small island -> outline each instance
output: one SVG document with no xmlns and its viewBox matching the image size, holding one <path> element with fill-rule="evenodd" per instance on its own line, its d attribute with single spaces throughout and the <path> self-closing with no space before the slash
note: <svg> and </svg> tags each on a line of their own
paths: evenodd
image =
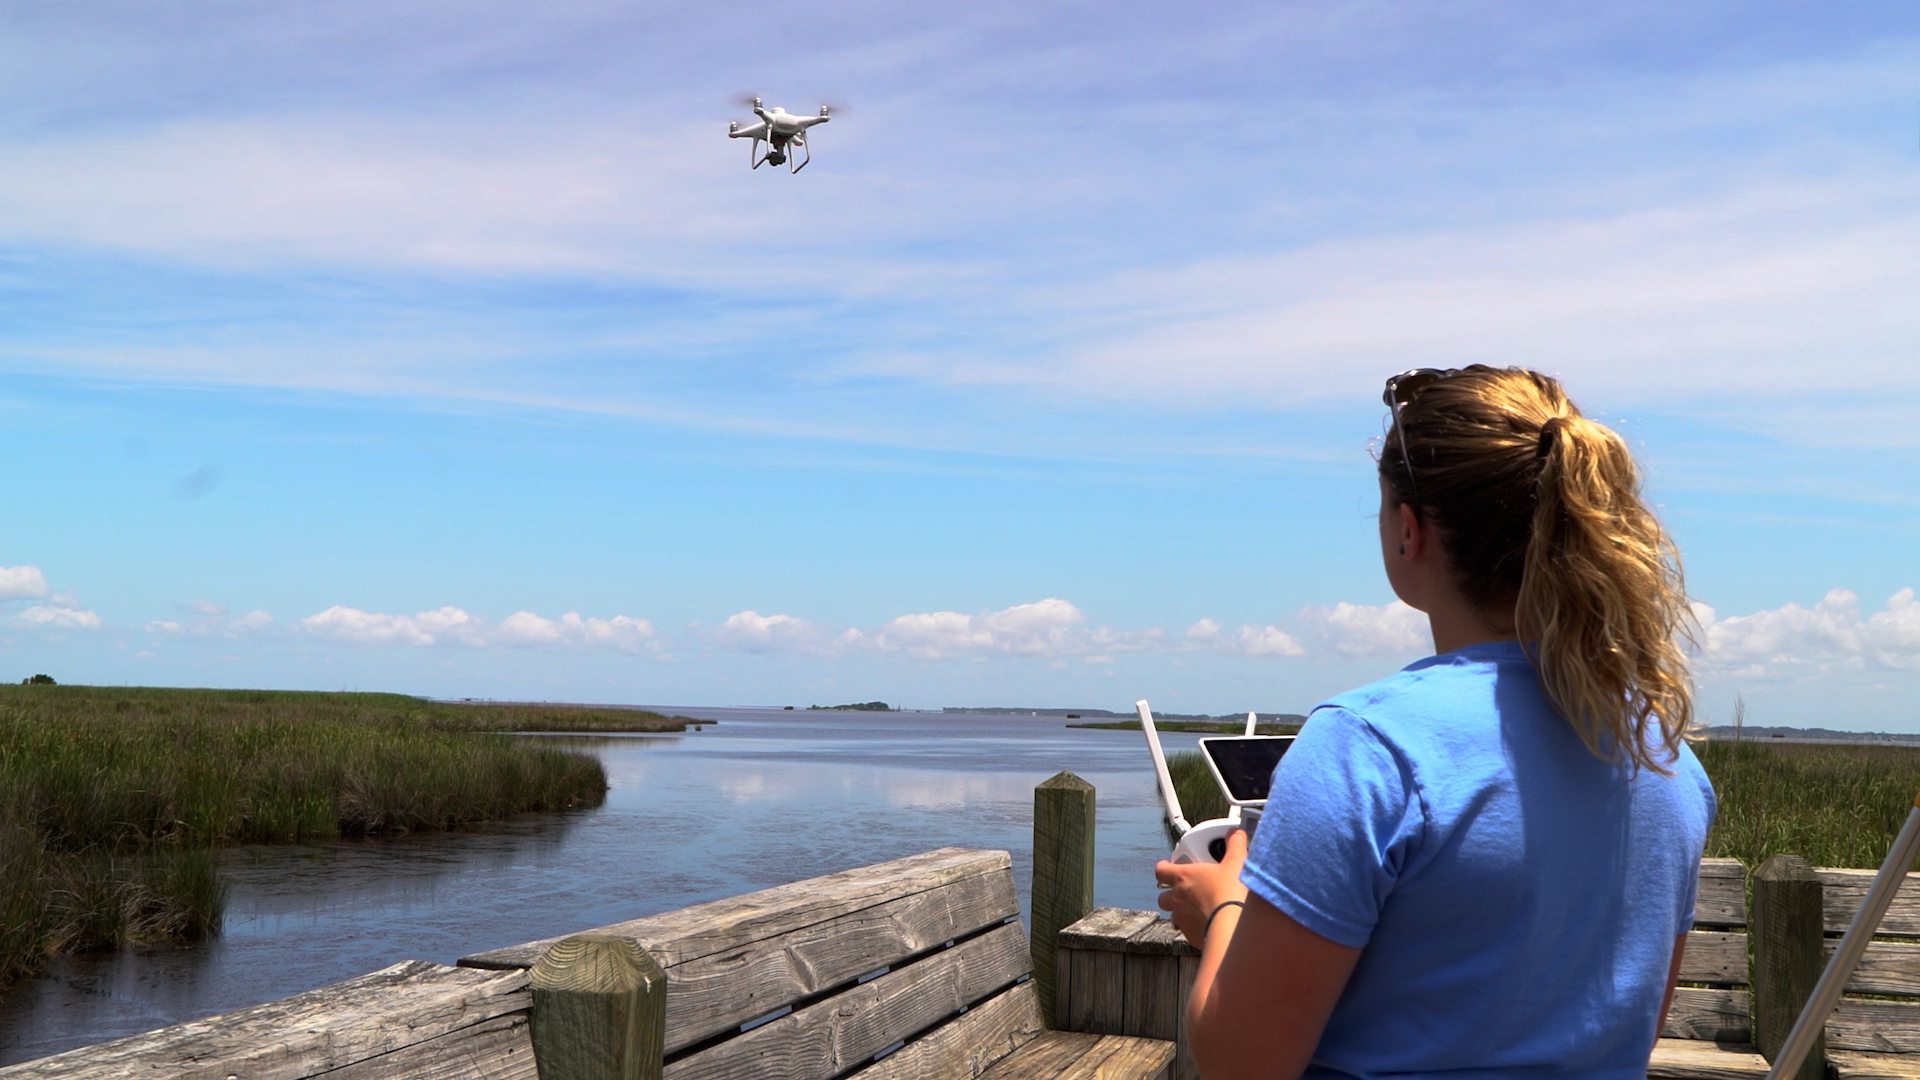
<svg viewBox="0 0 1920 1080">
<path fill-rule="evenodd" d="M 881 712 L 895 711 L 884 701 L 868 701 L 870 702 L 830 705 L 832 706 L 808 705 L 808 711 L 858 711 Z"/>
</svg>

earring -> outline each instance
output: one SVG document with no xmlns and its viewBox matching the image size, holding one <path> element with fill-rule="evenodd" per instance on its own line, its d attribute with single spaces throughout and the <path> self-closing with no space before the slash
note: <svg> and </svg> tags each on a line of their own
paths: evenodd
<svg viewBox="0 0 1920 1080">
<path fill-rule="evenodd" d="M 1400 544 L 1398 548 L 1398 554 L 1404 557 L 1405 553 L 1405 548 L 1404 544 Z"/>
</svg>

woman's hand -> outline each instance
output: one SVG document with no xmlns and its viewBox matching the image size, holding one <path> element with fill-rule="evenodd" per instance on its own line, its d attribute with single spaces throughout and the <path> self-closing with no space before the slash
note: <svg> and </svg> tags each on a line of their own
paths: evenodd
<svg viewBox="0 0 1920 1080">
<path fill-rule="evenodd" d="M 1165 888 L 1158 896 L 1158 907 L 1170 913 L 1175 927 L 1197 951 L 1201 949 L 1209 917 L 1226 901 L 1245 901 L 1248 891 L 1238 878 L 1248 850 L 1247 833 L 1237 828 L 1226 836 L 1226 854 L 1220 863 L 1176 863 L 1162 859 L 1154 868 L 1156 881 Z"/>
</svg>

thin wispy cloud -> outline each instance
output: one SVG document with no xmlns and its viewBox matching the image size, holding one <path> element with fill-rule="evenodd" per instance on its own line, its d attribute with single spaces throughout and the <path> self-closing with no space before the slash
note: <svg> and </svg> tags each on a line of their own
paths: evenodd
<svg viewBox="0 0 1920 1080">
<path fill-rule="evenodd" d="M 367 611 L 337 604 L 298 621 L 297 629 L 311 636 L 349 644 L 421 646 L 452 645 L 477 648 L 500 647 L 543 647 L 630 652 L 656 652 L 661 648 L 658 635 L 648 620 L 625 615 L 597 617 L 568 612 L 554 619 L 523 609 L 493 623 L 452 605 L 411 615 Z"/>
</svg>

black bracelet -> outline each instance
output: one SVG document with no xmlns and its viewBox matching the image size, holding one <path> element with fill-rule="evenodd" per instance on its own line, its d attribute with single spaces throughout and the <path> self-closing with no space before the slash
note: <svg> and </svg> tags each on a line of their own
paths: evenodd
<svg viewBox="0 0 1920 1080">
<path fill-rule="evenodd" d="M 1244 909 L 1246 901 L 1240 900 L 1226 900 L 1218 904 L 1213 910 L 1204 924 L 1201 936 L 1203 940 L 1209 931 L 1213 922 L 1222 910 L 1230 906 L 1238 907 Z"/>
</svg>

